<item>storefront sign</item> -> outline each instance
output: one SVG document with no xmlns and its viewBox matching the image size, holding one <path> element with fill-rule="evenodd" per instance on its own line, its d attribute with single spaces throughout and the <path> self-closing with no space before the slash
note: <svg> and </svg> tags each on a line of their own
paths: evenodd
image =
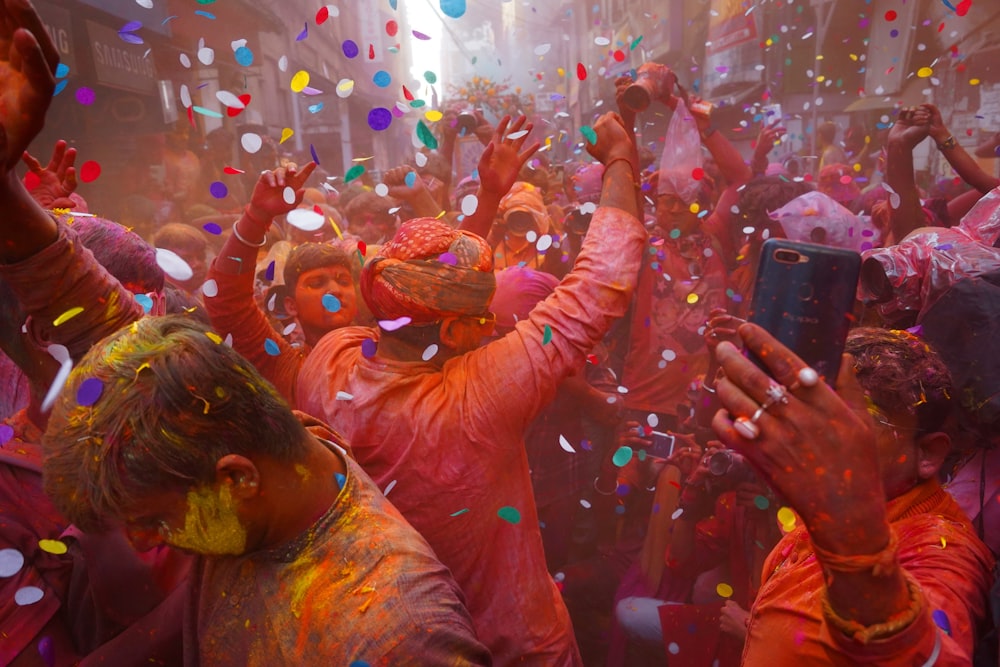
<svg viewBox="0 0 1000 667">
<path fill-rule="evenodd" d="M 156 71 L 151 50 L 148 45 L 135 45 L 124 42 L 114 29 L 89 21 L 86 21 L 97 81 L 109 86 L 145 93 L 154 93 L 156 88 Z"/>
</svg>

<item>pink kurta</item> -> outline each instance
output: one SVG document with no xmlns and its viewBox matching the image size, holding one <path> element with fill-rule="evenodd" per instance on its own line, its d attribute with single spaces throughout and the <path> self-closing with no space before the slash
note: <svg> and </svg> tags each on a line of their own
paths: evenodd
<svg viewBox="0 0 1000 667">
<path fill-rule="evenodd" d="M 624 314 L 635 284 L 645 232 L 638 220 L 617 209 L 603 208 L 596 213 L 578 263 L 562 284 L 507 336 L 439 366 L 423 361 L 403 362 L 362 354 L 362 342 L 379 335 L 376 330 L 354 327 L 333 331 L 321 340 L 301 370 L 297 392 L 299 408 L 323 418 L 345 434 L 359 463 L 432 547 L 463 589 L 477 634 L 493 653 L 495 664 L 577 665 L 581 663 L 566 609 L 546 570 L 523 438 L 526 425 L 554 395 L 559 381 L 579 366 L 616 318 Z"/>
</svg>

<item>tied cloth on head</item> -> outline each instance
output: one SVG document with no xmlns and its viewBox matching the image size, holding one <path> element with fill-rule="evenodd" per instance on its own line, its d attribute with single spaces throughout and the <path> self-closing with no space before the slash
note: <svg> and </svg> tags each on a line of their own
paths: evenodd
<svg viewBox="0 0 1000 667">
<path fill-rule="evenodd" d="M 516 181 L 508 194 L 504 196 L 499 205 L 499 213 L 506 222 L 510 214 L 516 212 L 525 212 L 531 216 L 536 234 L 546 234 L 550 232 L 551 224 L 541 193 L 535 186 L 523 181 Z"/>
<path fill-rule="evenodd" d="M 361 282 L 362 295 L 377 320 L 390 320 L 408 316 L 414 325 L 429 324 L 450 316 L 477 316 L 486 315 L 496 287 L 493 266 L 492 250 L 485 240 L 473 234 L 457 230 L 434 218 L 418 218 L 403 223 L 391 241 L 383 245 L 379 253 L 362 271 Z"/>
</svg>

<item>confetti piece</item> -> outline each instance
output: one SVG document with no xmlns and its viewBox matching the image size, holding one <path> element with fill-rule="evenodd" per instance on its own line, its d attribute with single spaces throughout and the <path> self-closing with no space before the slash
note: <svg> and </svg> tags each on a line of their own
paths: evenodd
<svg viewBox="0 0 1000 667">
<path fill-rule="evenodd" d="M 193 271 L 186 261 L 172 251 L 164 248 L 155 248 L 156 263 L 169 277 L 177 281 L 182 282 L 190 279 L 193 275 Z"/>
<path fill-rule="evenodd" d="M 378 70 L 373 76 L 372 80 L 375 85 L 381 88 L 386 88 L 391 84 L 392 78 L 388 72 L 383 70 Z"/>
<path fill-rule="evenodd" d="M 521 520 L 521 514 L 516 508 L 509 506 L 504 506 L 499 509 L 497 513 L 498 517 L 512 524 L 518 524 Z"/>
<path fill-rule="evenodd" d="M 359 164 L 351 167 L 345 175 L 344 180 L 345 184 L 350 182 L 355 179 L 358 178 L 365 173 L 365 167 Z"/>
<path fill-rule="evenodd" d="M 104 386 L 103 382 L 97 378 L 92 377 L 83 381 L 78 388 L 76 398 L 78 404 L 84 407 L 89 407 L 96 404 L 103 392 Z"/>
<path fill-rule="evenodd" d="M 12 576 L 21 570 L 24 564 L 24 557 L 19 550 L 9 548 L 0 550 L 0 577 L 7 578 Z"/>
<path fill-rule="evenodd" d="M 266 338 L 264 344 L 265 350 L 268 355 L 274 356 L 278 356 L 280 353 L 280 349 L 276 341 L 270 338 Z"/>
<path fill-rule="evenodd" d="M 553 333 L 550 325 L 544 325 L 543 334 L 542 344 L 545 345 L 551 342 Z"/>
<path fill-rule="evenodd" d="M 282 191 L 282 195 L 283 201 L 287 204 L 292 205 L 296 203 L 296 199 L 297 197 L 295 189 L 287 185 Z"/>
<path fill-rule="evenodd" d="M 217 199 L 224 199 L 228 194 L 228 189 L 224 182 L 217 181 L 210 184 L 209 189 L 211 195 Z"/>
<path fill-rule="evenodd" d="M 319 230 L 325 223 L 325 216 L 310 209 L 298 208 L 289 212 L 286 216 L 286 221 L 292 226 L 303 231 L 310 232 Z"/>
<path fill-rule="evenodd" d="M 545 43 L 535 47 L 534 54 L 538 56 L 543 56 L 548 53 L 551 49 L 551 44 Z"/>
<path fill-rule="evenodd" d="M 206 332 L 206 336 L 216 344 L 220 344 L 224 341 L 218 334 L 208 331 L 210 332 Z"/>
<path fill-rule="evenodd" d="M 340 311 L 342 307 L 340 300 L 334 295 L 330 294 L 326 294 L 322 297 L 321 302 L 324 308 L 331 313 L 335 313 Z"/>
<path fill-rule="evenodd" d="M 422 361 L 430 361 L 433 357 L 437 355 L 439 348 L 437 344 L 431 344 L 423 351 L 422 356 Z"/>
<path fill-rule="evenodd" d="M 354 399 L 353 395 L 349 393 L 341 391 L 338 391 L 336 394 L 335 399 L 339 401 L 349 401 Z"/>
<path fill-rule="evenodd" d="M 732 586 L 726 583 L 719 583 L 716 588 L 716 591 L 719 596 L 724 598 L 728 598 L 732 596 L 734 592 Z"/>
<path fill-rule="evenodd" d="M 586 80 L 587 76 L 587 70 L 583 63 L 577 63 L 577 78 L 581 81 Z"/>
<path fill-rule="evenodd" d="M 313 162 L 315 162 L 317 166 L 321 164 L 316 150 L 314 144 L 310 144 L 310 154 Z"/>
<path fill-rule="evenodd" d="M 428 41 L 432 38 L 428 35 L 415 30 L 410 33 L 417 39 L 423 41 Z"/>
<path fill-rule="evenodd" d="M 48 539 L 43 539 L 38 542 L 40 548 L 44 551 L 52 554 L 59 555 L 67 553 L 68 549 L 66 544 L 58 540 Z"/>
<path fill-rule="evenodd" d="M 770 507 L 770 502 L 768 498 L 762 495 L 759 495 L 754 498 L 754 504 L 758 509 L 762 510 L 766 510 Z"/>
<path fill-rule="evenodd" d="M 416 133 L 419 140 L 428 148 L 432 150 L 437 149 L 439 144 L 437 139 L 426 125 L 422 121 L 418 121 L 416 129 Z"/>
<path fill-rule="evenodd" d="M 96 99 L 96 94 L 93 89 L 86 87 L 82 87 L 76 90 L 76 99 L 78 103 L 87 106 L 92 105 Z"/>
<path fill-rule="evenodd" d="M 353 40 L 347 39 L 342 44 L 342 51 L 347 59 L 352 59 L 358 56 L 360 52 L 357 44 Z"/>
<path fill-rule="evenodd" d="M 247 152 L 251 154 L 257 153 L 261 148 L 263 144 L 262 138 L 257 133 L 243 133 L 241 137 L 241 147 Z"/>
<path fill-rule="evenodd" d="M 368 124 L 374 131 L 383 131 L 389 128 L 392 122 L 392 112 L 388 109 L 381 107 L 376 107 L 371 110 L 368 115 Z"/>
<path fill-rule="evenodd" d="M 12 427 L 6 424 L 0 424 L 0 445 L 3 445 L 10 441 L 14 436 L 14 432 Z"/>
<path fill-rule="evenodd" d="M 780 523 L 787 528 L 788 526 L 794 527 L 796 520 L 794 512 L 790 507 L 781 507 L 777 513 L 777 517 Z"/>
<path fill-rule="evenodd" d="M 213 298 L 218 295 L 219 289 L 217 282 L 213 279 L 209 279 L 202 285 L 201 290 L 206 297 Z"/>
<path fill-rule="evenodd" d="M 354 89 L 355 83 L 352 79 L 343 79 L 337 84 L 336 93 L 342 99 L 349 97 L 352 93 Z"/>
<path fill-rule="evenodd" d="M 972 4 L 972 0 L 963 0 L 955 7 L 956 14 L 961 17 L 965 17 L 971 8 Z"/>
<path fill-rule="evenodd" d="M 396 485 L 398 480 L 392 480 L 388 484 L 383 492 L 383 496 L 388 496 L 391 491 L 393 490 Z"/>
<path fill-rule="evenodd" d="M 565 451 L 569 453 L 576 453 L 576 451 L 567 439 L 563 435 L 559 435 L 559 441 L 560 447 Z"/>
<path fill-rule="evenodd" d="M 53 326 L 57 327 L 73 318 L 84 311 L 84 307 L 74 307 L 64 312 L 53 321 Z"/>
<path fill-rule="evenodd" d="M 378 321 L 378 325 L 383 329 L 390 332 L 396 331 L 408 325 L 413 321 L 409 316 L 404 316 L 391 320 L 382 320 Z"/>
<path fill-rule="evenodd" d="M 362 355 L 366 358 L 370 358 L 376 355 L 377 349 L 377 344 L 373 339 L 369 338 L 362 341 L 361 345 Z"/>
<path fill-rule="evenodd" d="M 26 586 L 19 589 L 15 592 L 14 599 L 15 603 L 20 606 L 26 606 L 37 603 L 39 601 L 44 597 L 44 592 L 40 588 L 33 586 Z"/>
<path fill-rule="evenodd" d="M 310 78 L 309 73 L 303 70 L 299 70 L 292 78 L 290 83 L 290 87 L 293 92 L 300 93 L 309 84 Z"/>
<path fill-rule="evenodd" d="M 426 71 L 424 74 L 424 78 L 427 83 L 432 85 L 437 82 L 437 76 L 434 72 L 430 71 Z"/>
<path fill-rule="evenodd" d="M 469 512 L 470 511 L 466 508 L 465 508 L 451 514 L 450 513 L 450 517 L 456 517 Z"/>
<path fill-rule="evenodd" d="M 238 64 L 244 67 L 249 67 L 253 64 L 254 58 L 253 52 L 247 46 L 241 46 L 234 51 L 234 58 Z"/>
<path fill-rule="evenodd" d="M 440 8 L 442 13 L 451 18 L 457 19 L 463 16 L 466 12 L 466 0 L 440 0 Z"/>
<path fill-rule="evenodd" d="M 404 180 L 405 185 L 410 188 L 414 187 L 417 177 L 416 172 L 410 171 L 405 175 Z"/>
<path fill-rule="evenodd" d="M 55 663 L 55 655 L 54 644 L 51 636 L 43 636 L 38 643 L 38 652 L 46 666 L 47 667 L 54 667 Z"/>
<path fill-rule="evenodd" d="M 478 210 L 479 202 L 477 196 L 473 194 L 471 194 L 464 197 L 461 202 L 461 210 L 464 216 L 472 216 Z"/>
<path fill-rule="evenodd" d="M 581 134 L 586 138 L 589 143 L 593 145 L 596 144 L 597 138 L 596 132 L 589 126 L 584 126 L 580 128 Z"/>
<path fill-rule="evenodd" d="M 201 106 L 196 105 L 190 108 L 197 113 L 204 116 L 214 118 L 223 118 L 223 115 L 217 111 L 211 110 Z"/>
<path fill-rule="evenodd" d="M 631 461 L 634 452 L 629 446 L 621 446 L 615 453 L 612 460 L 614 465 L 618 467 L 623 467 Z"/>
</svg>

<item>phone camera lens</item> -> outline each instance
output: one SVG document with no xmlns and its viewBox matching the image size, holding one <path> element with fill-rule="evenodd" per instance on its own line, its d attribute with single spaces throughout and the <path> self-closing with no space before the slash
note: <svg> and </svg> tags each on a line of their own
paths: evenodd
<svg viewBox="0 0 1000 667">
<path fill-rule="evenodd" d="M 774 257 L 778 262 L 794 264 L 800 262 L 800 256 L 797 252 L 789 250 L 776 250 Z"/>
</svg>

